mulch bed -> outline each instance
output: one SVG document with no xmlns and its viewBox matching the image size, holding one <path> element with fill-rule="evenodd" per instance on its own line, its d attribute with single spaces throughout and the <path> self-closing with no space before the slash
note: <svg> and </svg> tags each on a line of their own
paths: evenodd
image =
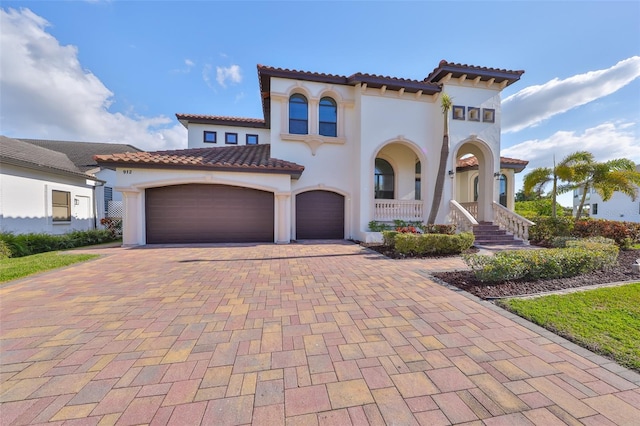
<svg viewBox="0 0 640 426">
<path fill-rule="evenodd" d="M 640 250 L 619 251 L 618 264 L 609 270 L 605 271 L 598 271 L 569 278 L 531 281 L 522 281 L 518 280 L 495 283 L 485 283 L 476 279 L 472 271 L 467 270 L 463 271 L 441 272 L 432 274 L 438 279 L 477 296 L 483 299 L 489 299 L 539 293 L 593 285 L 635 280 L 640 282 L 640 275 L 632 273 L 631 265 L 640 257 Z M 396 253 L 387 247 L 379 245 L 367 245 L 367 247 L 393 259 L 405 259 L 409 257 Z M 421 256 L 423 258 L 446 257 L 451 256 Z M 466 252 L 473 253 L 478 251 L 475 247 Z"/>
</svg>

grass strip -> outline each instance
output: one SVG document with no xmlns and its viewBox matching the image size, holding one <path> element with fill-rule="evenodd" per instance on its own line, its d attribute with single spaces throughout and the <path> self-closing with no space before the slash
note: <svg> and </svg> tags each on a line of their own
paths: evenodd
<svg viewBox="0 0 640 426">
<path fill-rule="evenodd" d="M 609 287 L 563 295 L 553 295 L 529 299 L 512 299 L 499 301 L 500 305 L 520 316 L 527 319 L 592 351 L 611 358 L 620 364 L 640 372 L 640 282 L 616 287 Z"/>
<path fill-rule="evenodd" d="M 1 283 L 57 268 L 92 259 L 100 256 L 93 254 L 63 254 L 60 252 L 56 251 L 15 258 L 10 258 L 0 259 L 0 283 Z"/>
</svg>

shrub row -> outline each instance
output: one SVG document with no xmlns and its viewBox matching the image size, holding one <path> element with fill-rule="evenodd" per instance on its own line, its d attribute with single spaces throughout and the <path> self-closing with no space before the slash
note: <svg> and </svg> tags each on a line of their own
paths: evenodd
<svg viewBox="0 0 640 426">
<path fill-rule="evenodd" d="M 473 245 L 474 239 L 474 234 L 467 232 L 453 235 L 428 233 L 422 234 L 408 233 L 404 233 L 393 231 L 384 231 L 383 236 L 385 245 L 392 246 L 398 253 L 408 255 L 447 254 L 458 254 L 468 249 Z"/>
<path fill-rule="evenodd" d="M 565 278 L 609 268 L 616 264 L 618 252 L 618 247 L 614 244 L 585 240 L 566 241 L 567 247 L 541 250 L 512 250 L 498 252 L 492 256 L 482 255 L 464 255 L 463 259 L 472 269 L 479 280 L 487 282 L 494 282 L 510 280 L 520 280 L 531 281 L 539 279 Z"/>
<path fill-rule="evenodd" d="M 532 219 L 536 224 L 529 228 L 529 238 L 532 243 L 544 246 L 553 246 L 552 241 L 558 237 L 576 237 L 580 238 L 593 237 L 602 237 L 614 240 L 622 249 L 627 248 L 632 244 L 640 242 L 640 223 L 588 219 L 576 221 L 570 217 L 561 217 L 555 218 L 539 216 Z"/>
<path fill-rule="evenodd" d="M 73 231 L 59 235 L 53 235 L 41 233 L 21 234 L 16 235 L 12 233 L 0 233 L 0 258 L 7 257 L 21 257 L 44 252 L 67 249 L 114 241 L 118 239 L 109 230 L 99 229 L 94 230 L 82 231 Z"/>
<path fill-rule="evenodd" d="M 437 234 L 446 234 L 451 235 L 455 234 L 456 228 L 456 224 L 434 224 L 430 225 L 425 223 L 398 220 L 394 220 L 394 224 L 392 225 L 384 222 L 370 221 L 368 225 L 370 231 L 375 232 L 380 232 L 394 230 L 401 232 L 406 232 L 415 233 L 419 232 Z"/>
</svg>

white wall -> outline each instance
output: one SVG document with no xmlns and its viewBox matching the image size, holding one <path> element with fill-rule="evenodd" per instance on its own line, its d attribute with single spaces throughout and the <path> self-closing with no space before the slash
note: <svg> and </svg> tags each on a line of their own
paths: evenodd
<svg viewBox="0 0 640 426">
<path fill-rule="evenodd" d="M 94 228 L 94 218 L 92 205 L 94 197 L 93 191 L 94 187 L 88 184 L 86 179 L 48 173 L 43 171 L 23 168 L 11 165 L 3 164 L 0 182 L 0 229 L 4 232 L 12 232 L 17 234 L 30 233 L 38 233 L 61 234 L 73 230 L 86 230 Z M 71 222 L 52 222 L 52 212 L 51 195 L 53 190 L 71 192 Z"/>
<path fill-rule="evenodd" d="M 590 211 L 590 217 L 597 219 L 604 219 L 617 221 L 636 222 L 640 223 L 640 199 L 638 198 L 634 201 L 626 195 L 618 192 L 615 192 L 610 200 L 603 202 L 599 194 L 592 193 L 589 200 L 585 201 L 585 206 L 591 206 Z M 576 207 L 573 211 L 577 211 L 577 206 L 579 205 L 580 197 L 574 198 Z M 598 210 L 597 214 L 593 214 L 593 205 L 598 204 Z"/>
</svg>

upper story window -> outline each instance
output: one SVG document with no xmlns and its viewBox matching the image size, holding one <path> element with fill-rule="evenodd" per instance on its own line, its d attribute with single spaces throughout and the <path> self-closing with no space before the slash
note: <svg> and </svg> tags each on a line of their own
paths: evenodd
<svg viewBox="0 0 640 426">
<path fill-rule="evenodd" d="M 247 134 L 246 137 L 246 145 L 257 145 L 258 143 L 258 135 L 256 134 Z"/>
<path fill-rule="evenodd" d="M 308 134 L 308 102 L 306 97 L 300 94 L 293 94 L 289 99 L 289 134 Z"/>
<path fill-rule="evenodd" d="M 238 142 L 238 134 L 236 133 L 225 133 L 225 143 L 228 144 L 237 144 Z"/>
<path fill-rule="evenodd" d="M 203 142 L 206 143 L 216 143 L 217 141 L 217 136 L 215 131 L 204 131 L 203 134 Z"/>
<path fill-rule="evenodd" d="M 337 137 L 337 104 L 331 97 L 324 97 L 320 100 L 319 107 L 319 134 L 324 136 Z"/>
<path fill-rule="evenodd" d="M 70 197 L 71 193 L 66 191 L 62 191 L 52 190 L 52 216 L 54 222 L 63 221 L 67 222 L 71 220 L 71 208 Z"/>
</svg>

